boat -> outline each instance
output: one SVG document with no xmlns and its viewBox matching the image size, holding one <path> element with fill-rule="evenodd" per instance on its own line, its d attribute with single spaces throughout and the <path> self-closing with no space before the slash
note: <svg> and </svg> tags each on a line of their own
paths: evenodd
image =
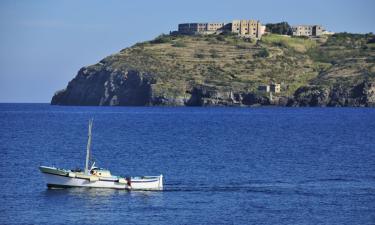
<svg viewBox="0 0 375 225">
<path fill-rule="evenodd" d="M 69 170 L 55 167 L 44 166 L 40 166 L 39 169 L 44 176 L 47 183 L 47 188 L 66 188 L 75 187 L 98 188 L 106 188 L 126 190 L 163 190 L 163 175 L 155 176 L 147 176 L 125 177 L 112 175 L 110 170 L 102 168 L 96 167 L 94 162 L 91 159 L 91 143 L 93 119 L 89 120 L 88 138 L 85 166 L 84 170 L 76 169 Z"/>
</svg>

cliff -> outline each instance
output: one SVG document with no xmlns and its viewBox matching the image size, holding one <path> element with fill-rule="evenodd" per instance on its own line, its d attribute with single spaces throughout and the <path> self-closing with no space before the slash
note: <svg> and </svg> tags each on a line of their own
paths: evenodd
<svg viewBox="0 0 375 225">
<path fill-rule="evenodd" d="M 259 41 L 239 37 L 229 34 L 201 36 L 179 36 L 163 35 L 151 41 L 137 44 L 105 58 L 95 65 L 83 67 L 65 89 L 57 92 L 52 98 L 51 105 L 111 105 L 135 106 L 158 105 L 195 106 L 217 105 L 236 106 L 270 105 L 291 106 L 375 106 L 375 51 L 374 34 L 363 35 L 342 33 L 315 39 L 292 37 L 271 34 L 265 36 Z M 281 83 L 281 92 L 272 95 L 258 91 L 258 86 L 269 82 Z"/>
</svg>

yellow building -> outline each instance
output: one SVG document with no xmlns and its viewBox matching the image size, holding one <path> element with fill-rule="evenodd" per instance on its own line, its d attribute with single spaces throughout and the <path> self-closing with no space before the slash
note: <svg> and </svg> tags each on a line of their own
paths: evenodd
<svg viewBox="0 0 375 225">
<path fill-rule="evenodd" d="M 259 21 L 255 20 L 233 20 L 232 23 L 232 27 L 231 31 L 234 33 L 238 33 L 241 36 L 245 36 L 258 38 L 260 39 L 263 34 L 265 30 L 265 26 L 262 26 L 262 25 Z"/>
<path fill-rule="evenodd" d="M 271 84 L 270 87 L 270 91 L 274 93 L 280 93 L 281 89 L 281 85 L 276 83 L 275 84 Z"/>
</svg>

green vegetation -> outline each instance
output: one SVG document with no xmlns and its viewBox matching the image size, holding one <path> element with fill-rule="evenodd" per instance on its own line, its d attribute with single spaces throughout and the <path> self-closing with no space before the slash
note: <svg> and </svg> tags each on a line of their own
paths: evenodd
<svg viewBox="0 0 375 225">
<path fill-rule="evenodd" d="M 347 85 L 353 85 L 361 80 L 375 78 L 375 43 L 374 34 L 354 34 L 342 33 L 313 39 L 307 38 L 291 37 L 283 35 L 271 34 L 263 36 L 259 41 L 251 39 L 242 38 L 232 34 L 192 36 L 176 35 L 161 35 L 152 41 L 139 43 L 118 53 L 108 57 L 102 61 L 114 69 L 121 70 L 135 69 L 146 73 L 156 75 L 153 89 L 170 96 L 182 96 L 193 86 L 198 84 L 216 88 L 241 92 L 257 90 L 258 85 L 273 82 L 282 83 L 282 95 L 292 95 L 296 89 L 302 86 L 311 84 L 320 85 L 332 85 L 336 83 Z"/>
<path fill-rule="evenodd" d="M 290 25 L 286 22 L 282 22 L 280 23 L 273 23 L 275 24 L 270 23 L 266 24 L 266 31 L 275 34 L 286 35 L 290 35 L 291 33 L 291 29 Z"/>
<path fill-rule="evenodd" d="M 163 34 L 159 36 L 158 37 L 151 41 L 150 42 L 154 44 L 158 44 L 167 43 L 171 41 L 172 40 L 171 36 L 170 36 Z"/>
<path fill-rule="evenodd" d="M 315 79 L 313 83 L 330 84 L 338 83 L 350 86 L 364 79 L 373 79 L 375 76 L 375 52 L 368 43 L 374 38 L 374 34 L 360 34 L 338 33 L 329 37 L 326 41 L 316 48 L 312 48 L 307 52 L 311 59 L 315 61 L 319 65 L 324 65 L 320 71 L 319 76 Z"/>
<path fill-rule="evenodd" d="M 279 35 L 274 34 L 270 34 L 263 37 L 261 41 L 263 43 L 270 45 L 287 48 L 294 50 L 301 53 L 305 53 L 307 50 L 311 49 L 316 48 L 317 44 L 317 41 L 302 37 L 295 37 Z"/>
<path fill-rule="evenodd" d="M 210 49 L 209 51 L 212 58 L 219 58 L 220 56 L 217 50 L 215 49 Z"/>
<path fill-rule="evenodd" d="M 360 34 L 342 33 L 338 33 L 333 35 L 332 36 L 325 44 L 325 46 L 340 46 L 348 48 L 360 48 L 367 44 L 368 43 L 373 43 L 373 41 L 374 35 L 370 34 L 366 34 L 364 35 Z"/>
<path fill-rule="evenodd" d="M 256 57 L 260 57 L 265 58 L 269 57 L 269 55 L 270 55 L 268 50 L 266 48 L 262 48 L 257 54 L 255 54 Z"/>
<path fill-rule="evenodd" d="M 184 42 L 180 41 L 175 42 L 172 46 L 175 47 L 181 47 L 179 48 L 183 47 L 186 47 L 187 46 Z"/>
</svg>

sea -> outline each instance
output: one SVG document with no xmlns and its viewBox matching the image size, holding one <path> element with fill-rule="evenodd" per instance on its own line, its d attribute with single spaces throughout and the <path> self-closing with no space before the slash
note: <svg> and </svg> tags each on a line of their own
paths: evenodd
<svg viewBox="0 0 375 225">
<path fill-rule="evenodd" d="M 94 107 L 52 106 L 48 104 L 0 104 L 0 224 L 228 224 L 348 224 L 375 225 L 375 108 L 281 108 L 271 107 L 249 108 L 214 107 Z M 88 121 L 94 119 L 92 145 L 92 153 L 97 165 L 111 170 L 113 174 L 125 176 L 157 175 L 164 174 L 164 191 L 134 191 L 78 188 L 58 189 L 48 189 L 38 167 L 42 165 L 71 169 L 84 167 L 86 150 Z"/>
</svg>

